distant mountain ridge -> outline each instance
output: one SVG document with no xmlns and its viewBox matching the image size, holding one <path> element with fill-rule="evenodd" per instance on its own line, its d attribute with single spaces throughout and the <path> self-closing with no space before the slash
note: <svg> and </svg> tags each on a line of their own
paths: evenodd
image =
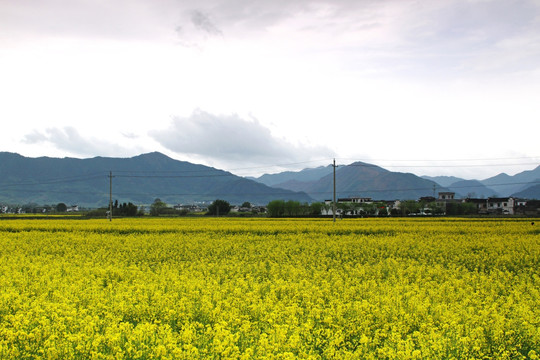
<svg viewBox="0 0 540 360">
<path fill-rule="evenodd" d="M 55 204 L 61 202 L 88 207 L 106 206 L 109 201 L 109 171 L 113 176 L 113 200 L 117 199 L 121 202 L 132 202 L 137 205 L 152 203 L 156 197 L 169 204 L 201 202 L 210 202 L 218 198 L 236 204 L 248 201 L 254 204 L 266 204 L 273 199 L 293 200 L 308 202 L 313 201 L 308 195 L 284 189 L 275 188 L 214 168 L 173 159 L 157 152 L 150 153 L 128 158 L 118 158 L 98 157 L 87 159 L 41 157 L 37 158 L 29 158 L 14 153 L 0 152 L 0 203 L 19 204 Z"/>
<path fill-rule="evenodd" d="M 157 152 L 126 158 L 97 157 L 88 159 L 39 157 L 29 158 L 13 153 L 0 152 L 0 204 L 55 204 L 63 202 L 69 205 L 77 204 L 83 207 L 96 207 L 107 206 L 109 199 L 109 171 L 113 176 L 113 199 L 122 202 L 132 202 L 137 205 L 152 203 L 157 197 L 169 204 L 203 202 L 210 202 L 219 198 L 238 205 L 246 201 L 264 205 L 273 200 L 280 199 L 307 202 L 331 199 L 333 195 L 333 167 L 329 166 L 262 176 L 256 181 L 237 176 L 229 172 L 201 165 L 173 159 Z M 510 196 L 540 200 L 540 167 L 511 176 L 504 173 L 481 181 L 462 179 L 445 186 L 432 180 L 407 173 L 393 172 L 372 164 L 357 162 L 349 165 L 339 165 L 336 170 L 336 188 L 338 197 L 370 197 L 376 200 L 415 200 L 423 196 L 437 196 L 438 191 L 454 191 L 460 197 Z M 269 186 L 259 182 L 264 181 L 273 185 Z"/>
<path fill-rule="evenodd" d="M 331 173 L 332 173 L 332 165 L 331 165 L 314 168 L 309 168 L 299 171 L 294 172 L 292 171 L 287 171 L 275 174 L 265 174 L 259 177 L 254 179 L 259 182 L 269 186 L 275 186 L 280 187 L 279 185 L 284 183 L 293 182 L 304 182 L 317 181 L 322 177 Z"/>
<path fill-rule="evenodd" d="M 431 180 L 423 179 L 413 174 L 392 172 L 375 165 L 361 162 L 338 166 L 336 173 L 336 191 L 338 197 L 370 197 L 375 200 L 416 199 L 423 196 L 433 196 L 434 190 L 448 191 Z M 317 180 L 305 181 L 297 180 L 305 177 L 300 176 L 279 184 L 280 187 L 296 191 L 301 189 L 313 198 L 321 201 L 333 198 L 333 173 L 328 173 Z M 300 175 L 312 169 L 306 169 L 296 173 Z M 326 170 L 332 171 L 332 167 Z"/>
<path fill-rule="evenodd" d="M 512 196 L 517 198 L 540 199 L 540 166 L 537 166 L 535 169 L 527 170 L 512 176 L 505 173 L 501 173 L 495 176 L 482 180 L 466 180 L 453 177 L 444 176 L 436 177 L 423 176 L 423 178 L 430 179 L 438 183 L 443 186 L 447 186 L 461 196 L 470 194 L 479 197 L 499 196 L 503 197 Z M 450 182 L 453 179 L 459 179 L 458 181 Z"/>
<path fill-rule="evenodd" d="M 540 184 L 536 184 L 538 185 L 534 185 L 512 195 L 518 198 L 533 199 L 540 199 Z"/>
<path fill-rule="evenodd" d="M 495 190 L 488 187 L 477 180 L 463 180 L 452 183 L 448 187 L 449 190 L 456 193 L 456 197 L 461 198 L 482 198 L 493 197 L 498 195 Z"/>
<path fill-rule="evenodd" d="M 464 181 L 465 179 L 460 178 L 453 176 L 429 176 L 423 175 L 425 176 L 421 176 L 422 178 L 433 181 L 442 186 L 446 187 L 450 186 L 455 183 L 460 181 Z"/>
<path fill-rule="evenodd" d="M 502 174 L 483 180 L 468 180 L 451 176 L 425 176 L 419 177 L 413 174 L 392 172 L 375 165 L 358 162 L 353 164 L 339 166 L 336 172 L 336 189 L 339 197 L 349 197 L 353 196 L 368 197 L 375 199 L 417 199 L 422 196 L 437 196 L 438 191 L 450 191 L 455 192 L 458 198 L 472 197 L 483 198 L 498 196 L 506 196 L 523 197 L 533 199 L 540 199 L 540 171 L 540 167 L 511 176 Z M 256 181 L 275 179 L 270 184 L 294 191 L 304 191 L 313 198 L 319 200 L 330 199 L 333 194 L 333 174 L 324 175 L 324 171 L 332 172 L 332 166 L 324 168 L 323 176 L 315 180 L 311 177 L 305 176 L 317 174 L 313 169 L 306 169 L 296 172 L 289 172 L 262 176 Z M 279 182 L 276 179 L 287 181 Z"/>
<path fill-rule="evenodd" d="M 538 166 L 534 169 L 525 171 L 512 176 L 502 173 L 487 179 L 481 180 L 481 183 L 496 191 L 501 196 L 510 196 L 521 192 L 540 183 L 540 166 Z M 540 198 L 540 193 L 532 192 L 533 195 L 538 194 L 536 198 Z"/>
</svg>

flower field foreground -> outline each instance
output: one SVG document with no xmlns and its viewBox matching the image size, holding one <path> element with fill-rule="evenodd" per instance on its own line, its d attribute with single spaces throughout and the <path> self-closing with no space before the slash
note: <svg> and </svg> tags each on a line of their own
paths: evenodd
<svg viewBox="0 0 540 360">
<path fill-rule="evenodd" d="M 102 220 L 0 220 L 0 359 L 248 359 L 255 358 L 296 359 L 537 359 L 540 351 L 540 221 L 517 219 L 356 219 L 332 221 L 319 219 L 295 220 L 201 218 Z"/>
</svg>

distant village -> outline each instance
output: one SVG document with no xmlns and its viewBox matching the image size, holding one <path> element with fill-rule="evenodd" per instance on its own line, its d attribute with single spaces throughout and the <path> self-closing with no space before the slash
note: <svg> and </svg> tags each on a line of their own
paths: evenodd
<svg viewBox="0 0 540 360">
<path fill-rule="evenodd" d="M 377 201 L 367 197 L 337 198 L 336 214 L 341 215 L 350 216 L 373 215 L 397 215 L 418 216 L 441 215 L 515 215 L 534 216 L 540 214 L 540 200 L 530 200 L 511 197 L 469 198 L 459 199 L 455 199 L 455 192 L 439 192 L 437 198 L 432 196 L 422 197 L 415 201 L 402 201 L 398 200 L 386 201 Z M 333 215 L 332 200 L 325 200 L 325 206 L 322 211 L 322 215 Z"/>
<path fill-rule="evenodd" d="M 22 206 L 0 205 L 0 214 L 24 214 L 31 213 L 36 214 L 55 213 L 62 212 L 60 213 L 73 212 L 79 212 L 79 206 L 75 205 L 67 206 L 63 204 L 53 205 L 46 205 L 40 206 L 32 204 Z"/>
<path fill-rule="evenodd" d="M 430 196 L 422 197 L 417 200 L 374 200 L 369 197 L 359 197 L 337 198 L 335 210 L 337 216 L 344 217 L 385 216 L 418 216 L 473 215 L 506 215 L 535 216 L 540 215 L 540 200 L 530 200 L 511 197 L 469 198 L 457 199 L 454 192 L 439 192 L 438 197 Z M 241 215 L 296 216 L 334 216 L 333 200 L 326 200 L 321 203 L 303 204 L 293 201 L 287 201 L 275 200 L 285 207 L 294 203 L 297 211 L 287 211 L 276 213 L 270 210 L 272 202 L 267 206 L 255 206 L 247 202 L 240 205 L 232 205 L 227 213 Z M 77 213 L 87 211 L 91 209 L 80 209 L 78 205 L 66 205 L 61 203 L 56 205 L 35 206 L 37 205 L 16 206 L 0 205 L 0 214 L 24 214 Z M 172 215 L 203 214 L 208 211 L 208 205 L 200 204 L 178 204 L 166 208 L 171 211 L 162 213 Z M 145 207 L 141 205 L 139 214 L 146 214 Z M 309 211 L 303 211 L 302 207 L 309 208 Z"/>
</svg>

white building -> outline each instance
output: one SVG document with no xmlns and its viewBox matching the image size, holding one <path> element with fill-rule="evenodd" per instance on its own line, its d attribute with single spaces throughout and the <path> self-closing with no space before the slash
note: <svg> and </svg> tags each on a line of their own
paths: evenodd
<svg viewBox="0 0 540 360">
<path fill-rule="evenodd" d="M 514 211 L 515 199 L 511 197 L 507 197 L 503 198 L 487 198 L 487 209 L 488 213 L 496 213 L 513 215 Z"/>
</svg>

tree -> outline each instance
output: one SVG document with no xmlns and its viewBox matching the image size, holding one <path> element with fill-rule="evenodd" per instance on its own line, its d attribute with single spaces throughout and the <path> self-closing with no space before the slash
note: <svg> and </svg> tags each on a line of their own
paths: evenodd
<svg viewBox="0 0 540 360">
<path fill-rule="evenodd" d="M 167 207 L 167 204 L 159 199 L 158 197 L 157 199 L 155 199 L 150 208 L 150 214 L 153 216 L 157 216 L 162 213 L 164 213 Z"/>
<path fill-rule="evenodd" d="M 378 204 L 378 216 L 387 216 L 388 214 L 388 212 L 387 207 L 382 204 Z"/>
<path fill-rule="evenodd" d="M 57 203 L 56 210 L 58 212 L 66 212 L 67 210 L 67 205 L 64 203 L 59 203 L 58 205 Z"/>
<path fill-rule="evenodd" d="M 269 202 L 267 206 L 267 212 L 268 216 L 273 217 L 279 217 L 284 216 L 285 212 L 285 201 L 281 200 L 274 200 L 270 202 Z"/>
<path fill-rule="evenodd" d="M 130 202 L 128 203 L 123 203 L 119 210 L 121 210 L 120 213 L 125 216 L 136 216 L 138 212 L 138 210 L 137 206 Z"/>
<path fill-rule="evenodd" d="M 285 214 L 288 216 L 296 216 L 301 215 L 301 206 L 300 202 L 292 200 L 290 200 L 285 203 Z"/>
<path fill-rule="evenodd" d="M 449 215 L 469 215 L 476 214 L 477 212 L 476 206 L 472 203 L 447 203 L 446 206 L 446 214 Z"/>
<path fill-rule="evenodd" d="M 361 206 L 360 210 L 358 212 L 359 215 L 363 216 L 370 215 L 372 216 L 377 214 L 378 206 L 377 204 L 373 203 L 362 203 Z"/>
<path fill-rule="evenodd" d="M 402 213 L 402 215 L 408 215 L 412 213 L 418 213 L 420 209 L 420 204 L 413 200 L 406 200 L 401 202 L 400 206 Z"/>
<path fill-rule="evenodd" d="M 462 213 L 465 215 L 473 215 L 478 214 L 478 210 L 475 204 L 471 203 L 461 203 L 460 206 L 461 204 Z"/>
<path fill-rule="evenodd" d="M 250 202 L 245 202 L 240 206 L 243 208 L 247 208 L 251 209 L 252 206 Z"/>
<path fill-rule="evenodd" d="M 127 216 L 136 216 L 138 213 L 138 207 L 132 203 L 130 201 L 124 208 L 124 210 Z"/>
<path fill-rule="evenodd" d="M 443 215 L 445 212 L 445 208 L 441 207 L 437 202 L 432 202 L 428 204 L 428 206 L 431 210 L 431 213 L 434 215 Z"/>
<path fill-rule="evenodd" d="M 337 203 L 337 208 L 341 210 L 341 214 L 342 214 L 345 216 L 350 215 L 353 213 L 354 209 L 354 205 L 350 202 L 341 202 Z"/>
<path fill-rule="evenodd" d="M 208 215 L 225 215 L 229 213 L 231 209 L 231 207 L 230 203 L 224 200 L 216 199 L 208 208 Z"/>
<path fill-rule="evenodd" d="M 268 216 L 273 217 L 283 217 L 285 216 L 292 217 L 314 215 L 321 215 L 323 204 L 319 203 L 315 203 L 311 205 L 307 203 L 301 203 L 297 201 L 289 200 L 290 201 L 278 200 L 272 200 L 267 206 L 267 212 Z"/>
<path fill-rule="evenodd" d="M 323 204 L 319 202 L 313 202 L 309 207 L 309 209 L 310 215 L 315 216 L 319 216 L 322 214 Z"/>
</svg>

